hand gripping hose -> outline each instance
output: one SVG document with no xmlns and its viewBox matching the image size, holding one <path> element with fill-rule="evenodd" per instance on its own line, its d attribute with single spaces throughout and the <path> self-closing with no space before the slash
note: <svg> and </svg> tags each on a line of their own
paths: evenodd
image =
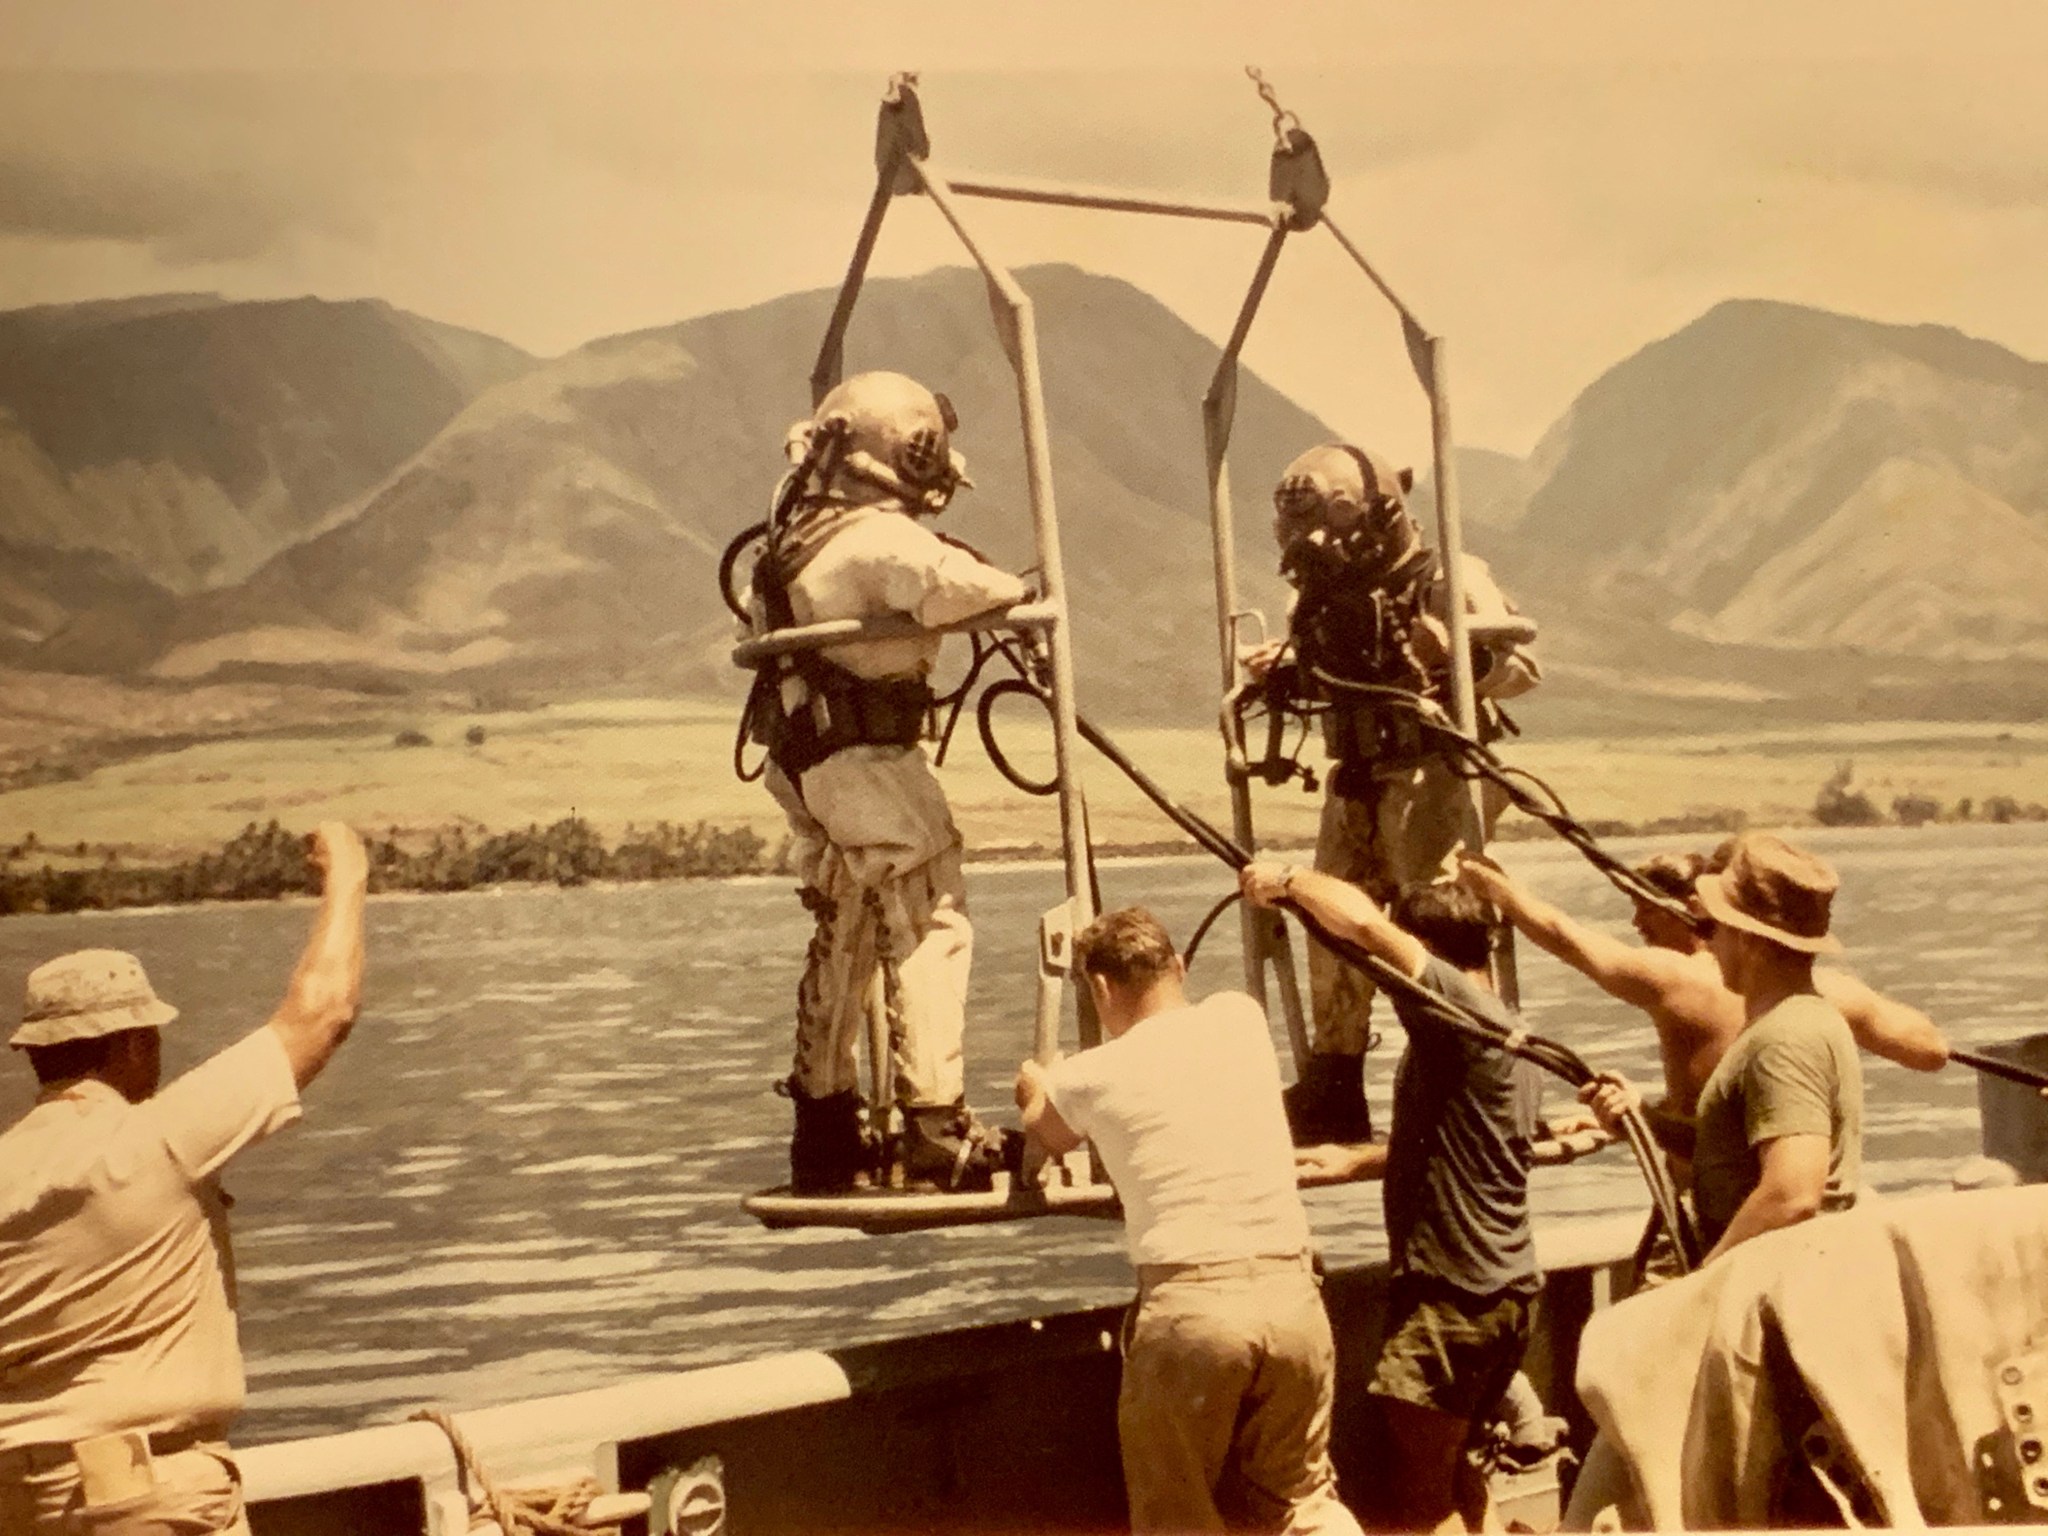
<svg viewBox="0 0 2048 1536">
<path fill-rule="evenodd" d="M 1712 926 L 1686 904 L 1649 885 L 1635 871 L 1599 845 L 1591 831 L 1568 810 L 1554 788 L 1531 772 L 1508 765 L 1486 744 L 1462 732 L 1423 701 L 1412 695 L 1400 694 L 1401 702 L 1416 710 L 1426 728 L 1447 741 L 1469 775 L 1484 777 L 1499 786 L 1520 810 L 1547 825 L 1631 899 L 1670 914 L 1698 931 Z M 1955 1065 L 2048 1093 L 2048 1073 L 1967 1050 L 1952 1048 L 1947 1059 Z M 1327 684 L 1341 681 L 1320 675 Z"/>
<path fill-rule="evenodd" d="M 1429 990 L 1363 946 L 1334 934 L 1295 901 L 1284 898 L 1275 905 L 1291 914 L 1323 947 L 1370 975 L 1383 990 L 1401 997 L 1433 1019 L 1482 1044 L 1533 1063 L 1577 1089 L 1594 1080 L 1598 1074 L 1570 1048 L 1522 1029 L 1505 1030 Z M 1251 854 L 1197 813 L 1177 802 L 1110 738 L 1085 718 L 1076 718 L 1079 734 L 1132 782 L 1154 805 L 1202 848 L 1237 872 L 1253 861 Z M 1631 1107 L 1620 1119 L 1620 1127 L 1648 1187 L 1660 1221 L 1672 1235 L 1682 1270 L 1696 1269 L 1701 1255 L 1700 1242 L 1639 1108 Z M 991 734 L 984 723 L 984 740 Z"/>
</svg>

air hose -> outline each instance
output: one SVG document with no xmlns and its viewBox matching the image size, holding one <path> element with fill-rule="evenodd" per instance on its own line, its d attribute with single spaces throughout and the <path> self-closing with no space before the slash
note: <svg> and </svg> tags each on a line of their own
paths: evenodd
<svg viewBox="0 0 2048 1536">
<path fill-rule="evenodd" d="M 1400 997 L 1432 1019 L 1477 1042 L 1530 1062 L 1578 1089 L 1595 1080 L 1597 1073 L 1570 1048 L 1522 1029 L 1505 1030 L 1429 990 L 1363 946 L 1333 933 L 1294 900 L 1284 897 L 1274 905 L 1292 915 L 1326 949 L 1370 976 L 1381 989 Z M 1170 820 L 1203 849 L 1237 872 L 1252 862 L 1252 855 L 1197 813 L 1177 802 L 1109 737 L 1082 716 L 1076 718 L 1079 734 L 1139 789 Z M 1648 1188 L 1660 1220 L 1672 1235 L 1684 1271 L 1697 1267 L 1701 1252 L 1698 1237 L 1639 1108 L 1631 1107 L 1620 1117 L 1619 1125 Z M 1005 642 L 997 645 L 1021 672 L 1018 681 L 1044 699 L 1045 693 Z M 1027 786 L 998 759 L 998 766 L 1020 789 Z M 1208 922 L 1222 911 L 1227 901 L 1213 910 Z M 991 734 L 984 725 L 985 744 Z"/>
<path fill-rule="evenodd" d="M 1444 740 L 1457 760 L 1463 778 L 1484 777 L 1498 786 L 1517 809 L 1542 823 L 1577 851 L 1623 893 L 1698 930 L 1702 920 L 1687 905 L 1645 882 L 1633 869 L 1600 846 L 1590 829 L 1567 809 L 1560 795 L 1546 782 L 1527 770 L 1508 765 L 1485 743 L 1459 729 L 1431 702 L 1408 690 L 1352 681 L 1315 667 L 1310 671 L 1317 683 L 1330 690 L 1371 697 L 1375 702 L 1412 713 L 1424 730 Z"/>
</svg>

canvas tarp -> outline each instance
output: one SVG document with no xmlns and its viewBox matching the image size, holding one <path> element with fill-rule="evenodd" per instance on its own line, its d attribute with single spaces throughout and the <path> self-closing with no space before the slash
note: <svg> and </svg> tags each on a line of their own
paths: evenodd
<svg viewBox="0 0 2048 1536">
<path fill-rule="evenodd" d="M 1902 1526 L 1973 1523 L 2048 1514 L 2025 1506 L 2028 1482 L 2048 1506 L 2048 1459 L 2030 1427 L 2048 1421 L 2048 1186 L 1875 1201 L 1748 1242 L 1688 1278 L 1632 1298 L 1595 1317 L 1583 1334 L 1577 1386 L 1603 1438 L 1595 1456 L 1608 1473 L 1624 1472 L 1623 1522 L 1633 1528 L 1754 1528 L 1824 1517 Z M 1584 1495 L 1574 1499 L 1574 1524 L 1591 1516 L 1596 1467 L 1590 1460 Z"/>
</svg>

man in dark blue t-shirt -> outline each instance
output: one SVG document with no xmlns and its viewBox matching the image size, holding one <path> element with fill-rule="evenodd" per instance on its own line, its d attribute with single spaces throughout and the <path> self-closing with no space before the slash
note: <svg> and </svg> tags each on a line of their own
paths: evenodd
<svg viewBox="0 0 2048 1536">
<path fill-rule="evenodd" d="M 1460 1529 L 1484 1515 L 1484 1487 L 1460 1481 L 1473 1426 L 1485 1424 L 1519 1366 L 1529 1336 L 1531 1305 L 1540 1284 L 1528 1212 L 1529 1145 L 1536 1132 L 1539 1086 L 1530 1066 L 1456 1028 L 1397 991 L 1393 1005 L 1409 1039 L 1395 1076 L 1392 1130 L 1384 1154 L 1384 1204 L 1392 1263 L 1385 1341 L 1370 1390 L 1380 1397 L 1403 1475 L 1400 1529 Z M 1357 886 L 1309 869 L 1260 863 L 1243 871 L 1246 899 L 1264 907 L 1286 898 L 1334 935 L 1368 949 L 1422 987 L 1506 1034 L 1520 1023 L 1494 991 L 1489 969 L 1491 913 L 1477 897 L 1454 885 L 1404 887 L 1390 916 Z M 1376 1162 L 1380 1148 L 1331 1149 L 1331 1154 Z M 1321 1169 L 1318 1173 L 1354 1176 L 1364 1169 Z"/>
</svg>

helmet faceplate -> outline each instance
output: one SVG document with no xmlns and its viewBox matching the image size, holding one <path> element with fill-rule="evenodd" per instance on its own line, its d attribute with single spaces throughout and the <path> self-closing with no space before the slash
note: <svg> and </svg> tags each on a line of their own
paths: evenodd
<svg viewBox="0 0 2048 1536">
<path fill-rule="evenodd" d="M 1405 510 L 1404 496 L 1413 475 L 1396 469 L 1379 454 L 1342 444 L 1325 444 L 1302 454 L 1287 467 L 1275 489 L 1275 535 L 1282 553 L 1282 570 L 1291 574 L 1306 563 L 1363 567 L 1365 572 L 1393 565 L 1419 545 L 1419 532 Z"/>
<path fill-rule="evenodd" d="M 958 423 L 949 401 L 904 374 L 885 371 L 862 373 L 839 384 L 822 399 L 811 421 L 791 428 L 791 456 L 800 458 L 817 431 L 832 430 L 840 437 L 824 460 L 824 483 L 845 493 L 858 493 L 857 488 L 835 484 L 849 477 L 902 499 L 913 512 L 941 511 L 959 486 L 970 484 L 963 459 L 951 449 L 950 434 Z"/>
</svg>

